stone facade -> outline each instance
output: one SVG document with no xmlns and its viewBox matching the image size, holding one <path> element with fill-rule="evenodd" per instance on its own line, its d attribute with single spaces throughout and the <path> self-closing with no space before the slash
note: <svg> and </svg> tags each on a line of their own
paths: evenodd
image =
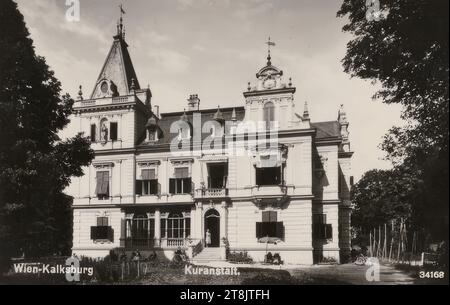
<svg viewBox="0 0 450 305">
<path fill-rule="evenodd" d="M 84 176 L 73 179 L 67 192 L 74 197 L 73 210 L 73 252 L 78 255 L 101 257 L 107 255 L 112 248 L 153 252 L 170 259 L 177 248 L 184 248 L 193 259 L 206 246 L 222 248 L 220 259 L 225 259 L 226 251 L 245 251 L 256 261 L 263 261 L 267 252 L 278 253 L 286 263 L 312 264 L 330 258 L 340 261 L 346 260 L 350 252 L 350 191 L 351 157 L 347 120 L 343 108 L 338 111 L 338 117 L 335 121 L 312 123 L 306 104 L 303 114 L 295 113 L 295 88 L 291 81 L 284 82 L 282 71 L 272 65 L 270 55 L 266 66 L 257 73 L 255 85 L 249 84 L 242 105 L 231 108 L 201 110 L 198 95 L 191 95 L 186 105 L 180 104 L 180 109 L 188 107 L 188 111 L 158 114 L 152 107 L 150 89 L 140 89 L 123 34 L 119 31 L 114 38 L 114 42 L 89 99 L 84 99 L 81 90 L 75 105 L 69 129 L 90 136 L 96 154 L 93 163 L 84 169 Z M 264 146 L 254 145 L 252 140 L 270 138 Z M 186 145 L 188 151 L 174 152 L 176 145 Z M 207 233 L 212 239 L 208 246 L 205 241 Z M 229 150 L 230 142 L 240 153 Z M 261 127 L 252 131 L 251 126 Z"/>
</svg>

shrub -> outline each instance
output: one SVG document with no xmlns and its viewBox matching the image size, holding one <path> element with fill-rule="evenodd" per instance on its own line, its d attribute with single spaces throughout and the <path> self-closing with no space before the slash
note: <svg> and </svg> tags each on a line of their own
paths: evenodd
<svg viewBox="0 0 450 305">
<path fill-rule="evenodd" d="M 253 259 L 249 256 L 248 257 L 248 253 L 246 251 L 244 252 L 231 252 L 229 255 L 228 261 L 234 263 L 253 263 Z"/>
<path fill-rule="evenodd" d="M 324 257 L 322 258 L 320 263 L 329 264 L 336 264 L 337 262 L 335 258 L 333 257 Z"/>
</svg>

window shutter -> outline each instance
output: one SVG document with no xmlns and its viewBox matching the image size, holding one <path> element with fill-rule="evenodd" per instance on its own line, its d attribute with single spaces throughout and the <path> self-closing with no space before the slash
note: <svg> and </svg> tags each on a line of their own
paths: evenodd
<svg viewBox="0 0 450 305">
<path fill-rule="evenodd" d="M 96 228 L 95 226 L 91 226 L 91 240 L 94 240 L 98 239 L 97 236 L 96 232 L 97 234 Z"/>
<path fill-rule="evenodd" d="M 158 194 L 158 180 L 154 179 L 152 180 L 150 180 L 150 194 L 154 195 Z"/>
<path fill-rule="evenodd" d="M 98 172 L 96 174 L 96 186 L 95 193 L 97 196 L 101 194 L 99 194 L 101 187 L 102 183 L 103 175 L 99 175 L 101 174 Z"/>
<path fill-rule="evenodd" d="M 257 168 L 256 169 L 256 185 L 262 185 L 263 180 L 262 179 L 263 177 L 261 169 Z"/>
<path fill-rule="evenodd" d="M 281 238 L 279 239 L 284 239 L 284 227 L 283 222 L 277 222 L 276 225 L 276 237 Z"/>
<path fill-rule="evenodd" d="M 107 195 L 108 188 L 109 184 L 109 172 L 101 172 L 101 171 L 96 173 L 96 195 Z"/>
<path fill-rule="evenodd" d="M 183 193 L 191 193 L 192 187 L 191 187 L 192 185 L 191 178 L 184 178 L 183 181 Z"/>
<path fill-rule="evenodd" d="M 170 178 L 169 181 L 169 193 L 171 194 L 175 194 L 175 179 Z"/>
<path fill-rule="evenodd" d="M 111 122 L 110 125 L 110 139 L 114 141 L 118 139 L 118 123 L 116 122 Z"/>
<path fill-rule="evenodd" d="M 109 226 L 105 228 L 107 228 L 107 234 L 106 239 L 107 239 L 112 242 L 114 241 L 114 231 L 112 227 Z"/>
<path fill-rule="evenodd" d="M 332 224 L 326 224 L 325 226 L 324 224 L 325 233 L 325 235 L 324 233 L 326 239 L 332 239 Z"/>
<path fill-rule="evenodd" d="M 91 142 L 95 142 L 96 140 L 96 126 L 95 124 L 91 124 L 90 135 Z"/>
<path fill-rule="evenodd" d="M 101 195 L 108 195 L 109 193 L 109 172 L 107 171 L 102 172 L 103 175 L 101 189 Z"/>
<path fill-rule="evenodd" d="M 256 222 L 256 236 L 257 238 L 261 238 L 262 236 L 262 223 L 260 222 Z"/>
<path fill-rule="evenodd" d="M 140 180 L 136 180 L 136 195 L 142 195 L 142 181 Z"/>
</svg>

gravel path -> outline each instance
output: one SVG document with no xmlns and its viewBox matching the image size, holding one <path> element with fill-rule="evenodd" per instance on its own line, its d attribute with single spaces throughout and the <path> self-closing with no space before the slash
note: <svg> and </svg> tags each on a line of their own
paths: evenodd
<svg viewBox="0 0 450 305">
<path fill-rule="evenodd" d="M 366 273 L 371 266 L 359 266 L 352 264 L 344 264 L 342 265 L 320 265 L 303 268 L 290 269 L 288 270 L 292 277 L 299 279 L 313 278 L 315 282 L 319 283 L 342 284 L 365 285 L 389 285 L 410 284 L 414 284 L 414 279 L 404 272 L 396 269 L 394 267 L 386 265 L 380 265 L 379 282 L 369 282 L 366 278 Z"/>
</svg>

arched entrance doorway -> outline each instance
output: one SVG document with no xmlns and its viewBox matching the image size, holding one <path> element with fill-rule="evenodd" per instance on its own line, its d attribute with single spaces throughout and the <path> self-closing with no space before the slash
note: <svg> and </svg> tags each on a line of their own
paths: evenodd
<svg viewBox="0 0 450 305">
<path fill-rule="evenodd" d="M 211 242 L 210 247 L 219 247 L 220 245 L 220 215 L 217 210 L 213 209 L 209 209 L 205 214 L 205 228 L 204 237 L 206 241 L 206 233 L 208 229 L 211 234 Z"/>
</svg>

